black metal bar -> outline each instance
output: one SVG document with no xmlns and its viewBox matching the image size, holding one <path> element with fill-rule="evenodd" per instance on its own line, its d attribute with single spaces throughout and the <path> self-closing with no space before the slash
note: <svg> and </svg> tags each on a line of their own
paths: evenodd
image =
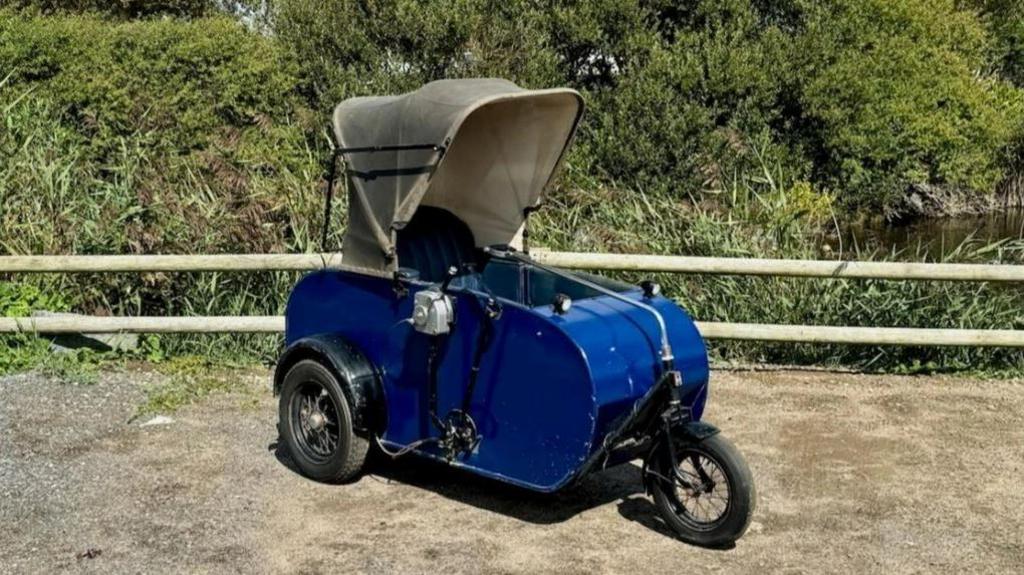
<svg viewBox="0 0 1024 575">
<path fill-rule="evenodd" d="M 365 171 L 348 170 L 348 174 L 354 177 L 357 177 L 363 180 L 373 180 L 382 177 L 395 177 L 409 175 L 417 175 L 431 173 L 436 169 L 436 165 L 418 166 L 403 168 L 385 169 Z"/>
<path fill-rule="evenodd" d="M 638 431 L 646 426 L 650 426 L 658 415 L 656 400 L 663 389 L 671 384 L 670 374 L 664 374 L 641 398 L 634 403 L 631 410 L 619 418 L 617 422 L 612 424 L 612 429 L 605 436 L 601 444 L 583 463 L 574 473 L 570 483 L 574 483 L 578 481 L 610 455 L 612 450 L 621 439 L 630 433 Z"/>
<path fill-rule="evenodd" d="M 328 180 L 324 212 L 324 221 L 322 231 L 321 251 L 328 252 L 327 244 L 330 225 L 331 211 L 335 181 L 337 173 L 337 161 L 339 156 L 339 152 L 336 148 L 331 157 L 331 164 L 328 171 Z"/>
<path fill-rule="evenodd" d="M 408 144 L 406 145 L 372 146 L 353 147 L 345 148 L 338 148 L 335 153 L 342 154 L 367 153 L 373 153 L 391 151 L 426 150 L 441 152 L 445 151 L 445 146 L 438 144 Z"/>
<path fill-rule="evenodd" d="M 523 215 L 524 221 L 522 239 L 522 251 L 529 256 L 529 241 L 530 235 L 529 218 L 532 213 L 540 209 L 541 205 L 537 205 L 528 207 L 523 210 Z"/>
<path fill-rule="evenodd" d="M 501 315 L 501 308 L 494 297 L 489 294 L 486 299 L 477 296 L 476 299 L 482 313 L 483 322 L 478 333 L 468 384 L 465 391 L 462 403 L 462 412 L 468 415 L 477 383 L 482 362 L 485 354 L 489 349 L 493 341 L 495 328 L 494 321 Z"/>
<path fill-rule="evenodd" d="M 439 364 L 441 360 L 440 356 L 444 354 L 444 348 L 448 341 L 446 336 L 442 335 L 432 335 L 430 341 L 427 370 L 428 372 L 428 414 L 435 427 L 443 436 L 445 432 L 445 427 L 444 423 L 440 418 L 437 412 L 438 406 L 438 380 Z"/>
</svg>

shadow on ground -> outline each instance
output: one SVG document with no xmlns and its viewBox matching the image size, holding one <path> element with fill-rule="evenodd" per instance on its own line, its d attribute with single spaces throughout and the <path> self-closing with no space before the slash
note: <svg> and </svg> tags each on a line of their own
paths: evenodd
<svg viewBox="0 0 1024 575">
<path fill-rule="evenodd" d="M 631 463 L 611 468 L 584 478 L 578 485 L 553 494 L 538 493 L 473 474 L 424 458 L 408 456 L 395 461 L 375 452 L 368 461 L 365 480 L 401 483 L 429 491 L 453 501 L 530 523 L 547 525 L 561 523 L 589 510 L 618 501 L 618 510 L 621 516 L 669 538 L 676 538 L 675 533 L 661 520 L 656 508 L 644 492 L 640 467 Z M 280 463 L 296 474 L 301 474 L 281 441 L 275 441 L 268 446 Z"/>
</svg>

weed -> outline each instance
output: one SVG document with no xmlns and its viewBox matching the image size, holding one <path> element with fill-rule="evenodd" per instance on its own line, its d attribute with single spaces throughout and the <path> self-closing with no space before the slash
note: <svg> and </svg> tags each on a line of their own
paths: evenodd
<svg viewBox="0 0 1024 575">
<path fill-rule="evenodd" d="M 255 400 L 254 392 L 240 377 L 238 372 L 228 369 L 239 365 L 216 364 L 207 358 L 195 356 L 186 356 L 172 359 L 157 365 L 157 371 L 167 376 L 164 381 L 146 390 L 146 398 L 143 404 L 139 406 L 133 419 L 152 414 L 168 414 L 214 394 L 234 393 L 243 395 L 243 405 L 252 405 Z"/>
</svg>

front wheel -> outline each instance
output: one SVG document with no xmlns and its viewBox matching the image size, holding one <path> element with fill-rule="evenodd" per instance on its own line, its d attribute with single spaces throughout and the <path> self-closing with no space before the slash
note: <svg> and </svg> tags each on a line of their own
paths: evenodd
<svg viewBox="0 0 1024 575">
<path fill-rule="evenodd" d="M 756 496 L 752 475 L 744 459 L 733 444 L 719 434 L 702 439 L 673 438 L 671 453 L 663 446 L 655 451 L 647 463 L 648 472 L 651 476 L 651 488 L 656 506 L 661 516 L 684 541 L 701 546 L 718 547 L 732 544 L 746 531 L 756 504 Z"/>
</svg>

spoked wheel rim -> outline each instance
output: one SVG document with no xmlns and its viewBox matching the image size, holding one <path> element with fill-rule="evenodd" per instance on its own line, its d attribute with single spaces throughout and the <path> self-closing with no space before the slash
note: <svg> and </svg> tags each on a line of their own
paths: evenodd
<svg viewBox="0 0 1024 575">
<path fill-rule="evenodd" d="M 300 386 L 292 397 L 290 407 L 293 435 L 298 446 L 306 457 L 317 462 L 325 462 L 337 453 L 340 441 L 339 412 L 338 407 L 333 397 L 322 384 L 314 381 L 307 381 Z"/>
<path fill-rule="evenodd" d="M 710 531 L 726 520 L 732 501 L 732 492 L 731 483 L 721 463 L 704 451 L 689 446 L 676 452 L 677 467 L 672 472 L 672 488 L 668 493 L 670 501 L 678 517 L 691 528 L 698 531 Z"/>
</svg>

